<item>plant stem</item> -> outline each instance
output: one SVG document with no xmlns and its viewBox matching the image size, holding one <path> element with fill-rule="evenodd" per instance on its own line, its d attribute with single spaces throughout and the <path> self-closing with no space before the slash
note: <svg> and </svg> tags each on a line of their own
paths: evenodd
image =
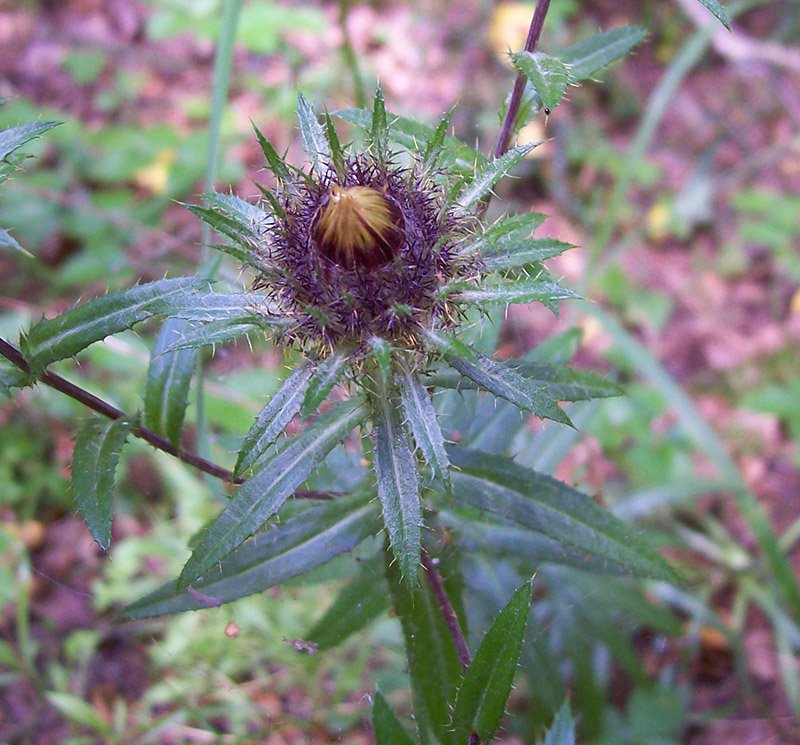
<svg viewBox="0 0 800 745">
<path fill-rule="evenodd" d="M 175 457 L 201 471 L 229 483 L 238 484 L 245 480 L 241 477 L 234 479 L 231 471 L 190 452 L 179 450 L 169 441 L 141 425 L 134 424 L 133 434 L 144 440 L 157 449 Z M 101 415 L 114 420 L 124 418 L 135 421 L 124 412 L 82 388 L 56 374 L 46 371 L 37 379 L 42 383 L 66 395 Z M 21 351 L 0 337 L 0 355 L 24 372 L 30 374 L 31 370 Z M 292 495 L 296 498 L 313 499 L 332 499 L 338 494 L 334 492 L 298 491 Z"/>
<path fill-rule="evenodd" d="M 522 98 L 526 81 L 524 74 L 518 73 L 498 139 L 494 154 L 495 158 L 499 158 L 508 150 Z M 542 31 L 544 21 L 550 5 L 550 0 L 537 0 L 533 16 L 524 48 L 524 52 L 534 52 Z"/>
<path fill-rule="evenodd" d="M 358 108 L 364 108 L 366 104 L 366 98 L 363 81 L 347 24 L 347 20 L 350 0 L 338 0 L 339 12 L 339 23 L 342 34 L 342 52 L 346 63 L 350 70 L 353 80 L 355 99 L 356 104 Z"/>
</svg>

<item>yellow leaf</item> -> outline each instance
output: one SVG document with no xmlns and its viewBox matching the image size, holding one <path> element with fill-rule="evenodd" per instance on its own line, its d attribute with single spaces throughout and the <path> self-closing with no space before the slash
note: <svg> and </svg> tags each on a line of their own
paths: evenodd
<svg viewBox="0 0 800 745">
<path fill-rule="evenodd" d="M 149 191 L 155 195 L 161 195 L 165 193 L 167 189 L 171 167 L 177 159 L 177 151 L 173 148 L 165 148 L 159 152 L 156 158 L 151 164 L 140 169 L 134 176 L 134 181 L 136 185 Z"/>
</svg>

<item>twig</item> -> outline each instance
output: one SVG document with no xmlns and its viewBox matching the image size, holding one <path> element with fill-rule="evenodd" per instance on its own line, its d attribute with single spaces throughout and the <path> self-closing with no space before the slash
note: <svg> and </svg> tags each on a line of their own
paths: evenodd
<svg viewBox="0 0 800 745">
<path fill-rule="evenodd" d="M 134 425 L 133 434 L 147 442 L 157 449 L 162 451 L 205 473 L 232 484 L 240 484 L 245 480 L 241 477 L 234 478 L 232 472 L 197 455 L 177 448 L 169 441 L 141 425 Z M 38 377 L 39 382 L 61 392 L 99 414 L 114 420 L 128 417 L 124 412 L 82 388 L 56 374 L 46 371 Z M 30 374 L 31 370 L 21 351 L 0 337 L 0 354 L 23 372 Z M 292 496 L 304 499 L 332 499 L 338 494 L 334 492 L 298 491 Z"/>
<path fill-rule="evenodd" d="M 526 81 L 525 74 L 518 73 L 498 139 L 494 154 L 495 158 L 499 158 L 507 151 L 521 103 Z M 550 0 L 537 0 L 535 9 L 524 48 L 524 52 L 534 52 L 542 31 L 544 21 L 550 5 Z"/>
</svg>

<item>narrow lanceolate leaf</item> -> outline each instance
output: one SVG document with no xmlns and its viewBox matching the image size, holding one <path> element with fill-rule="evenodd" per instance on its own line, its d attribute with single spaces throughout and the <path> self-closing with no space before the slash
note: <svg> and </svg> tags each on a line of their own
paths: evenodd
<svg viewBox="0 0 800 745">
<path fill-rule="evenodd" d="M 559 59 L 568 66 L 570 74 L 575 81 L 586 79 L 596 72 L 625 54 L 645 38 L 646 32 L 643 28 L 626 26 L 599 33 L 562 50 L 558 55 Z"/>
<path fill-rule="evenodd" d="M 287 326 L 290 322 L 285 316 L 273 315 L 275 309 L 266 297 L 258 293 L 232 292 L 201 292 L 195 291 L 176 298 L 165 314 L 184 319 L 204 323 L 219 320 L 232 320 L 249 321 L 257 317 L 260 324 L 265 328 Z"/>
<path fill-rule="evenodd" d="M 575 246 L 552 238 L 542 238 L 540 239 L 530 239 L 498 248 L 493 247 L 484 252 L 483 258 L 485 267 L 488 271 L 497 272 L 512 270 L 521 270 L 546 260 L 560 255 Z"/>
<path fill-rule="evenodd" d="M 386 573 L 395 612 L 401 622 L 408 661 L 416 718 L 421 728 L 430 727 L 442 745 L 465 745 L 454 741 L 452 723 L 452 708 L 462 676 L 462 669 L 456 648 L 438 604 L 428 582 L 420 582 L 413 591 L 402 578 L 397 564 L 387 549 L 387 566 Z"/>
<path fill-rule="evenodd" d="M 530 609 L 532 582 L 528 581 L 519 589 L 498 616 L 484 637 L 467 671 L 456 698 L 453 719 L 456 742 L 466 742 L 471 731 L 476 733 L 482 742 L 489 743 L 500 724 L 518 663 Z"/>
<path fill-rule="evenodd" d="M 375 94 L 370 132 L 370 136 L 375 155 L 381 162 L 384 158 L 386 153 L 388 131 L 387 114 L 385 106 L 385 102 L 380 83 L 378 83 Z"/>
<path fill-rule="evenodd" d="M 558 405 L 557 400 L 548 394 L 545 387 L 531 382 L 499 360 L 476 353 L 477 359 L 474 363 L 457 356 L 447 356 L 447 362 L 460 373 L 473 381 L 480 388 L 505 399 L 519 407 L 535 414 L 540 417 L 571 425 L 569 417 Z"/>
<path fill-rule="evenodd" d="M 342 589 L 334 602 L 304 638 L 316 643 L 320 651 L 337 646 L 353 634 L 366 626 L 377 617 L 388 610 L 388 595 L 383 575 L 383 564 L 380 557 L 372 557 L 361 562 L 358 572 Z"/>
<path fill-rule="evenodd" d="M 457 205 L 462 209 L 467 210 L 483 198 L 500 179 L 504 176 L 528 154 L 533 149 L 540 143 L 533 143 L 527 145 L 515 147 L 500 157 L 487 163 L 485 167 L 480 170 L 475 177 L 464 189 L 457 198 Z"/>
<path fill-rule="evenodd" d="M 507 458 L 454 447 L 447 450 L 455 468 L 451 473 L 454 495 L 457 499 L 546 535 L 564 544 L 586 552 L 587 556 L 601 558 L 612 570 L 633 575 L 676 581 L 677 575 L 642 535 L 641 530 L 621 521 L 595 503 L 591 498 L 552 478 L 522 467 Z"/>
<path fill-rule="evenodd" d="M 324 358 L 314 369 L 314 374 L 308 387 L 302 407 L 303 416 L 308 416 L 323 402 L 334 386 L 341 378 L 347 367 L 349 352 L 341 351 Z"/>
<path fill-rule="evenodd" d="M 13 388 L 22 388 L 30 385 L 33 381 L 32 376 L 16 367 L 6 363 L 5 360 L 0 360 L 0 395 L 8 397 L 11 397 Z"/>
<path fill-rule="evenodd" d="M 194 349 L 205 346 L 230 343 L 250 334 L 259 332 L 264 333 L 272 329 L 270 324 L 257 315 L 251 315 L 217 320 L 197 325 L 187 324 L 181 332 L 167 349 L 168 353 L 178 350 Z"/>
<path fill-rule="evenodd" d="M 376 745 L 415 745 L 414 741 L 407 733 L 380 692 L 376 690 L 374 696 L 372 719 Z"/>
<path fill-rule="evenodd" d="M 219 605 L 263 591 L 272 586 L 304 573 L 355 547 L 378 529 L 378 510 L 374 504 L 364 504 L 363 498 L 344 497 L 306 510 L 282 522 L 279 529 L 265 531 L 245 543 L 212 569 L 190 589 L 181 589 L 174 580 L 125 609 L 125 615 L 132 618 L 147 617 L 193 610 Z"/>
<path fill-rule="evenodd" d="M 452 335 L 433 329 L 428 329 L 422 328 L 421 332 L 423 335 L 426 346 L 433 351 L 439 352 L 443 355 L 455 355 L 466 359 L 477 360 L 476 354 L 471 348 Z"/>
<path fill-rule="evenodd" d="M 330 146 L 331 152 L 331 162 L 338 177 L 343 183 L 346 173 L 345 156 L 339 139 L 329 113 L 326 109 L 325 114 L 325 128 L 326 136 Z"/>
<path fill-rule="evenodd" d="M 435 475 L 449 488 L 449 460 L 446 452 L 444 439 L 439 421 L 428 391 L 419 382 L 416 376 L 403 369 L 399 375 L 401 398 L 406 420 L 410 426 L 416 443 Z"/>
<path fill-rule="evenodd" d="M 254 424 L 246 435 L 234 469 L 234 476 L 237 478 L 251 469 L 272 444 L 276 441 L 289 423 L 299 411 L 314 372 L 314 366 L 304 365 L 297 369 L 287 378 L 258 415 Z"/>
<path fill-rule="evenodd" d="M 0 161 L 4 160 L 17 149 L 28 142 L 38 137 L 45 132 L 60 124 L 60 122 L 54 121 L 43 121 L 24 124 L 0 131 Z"/>
<path fill-rule="evenodd" d="M 271 144 L 264 136 L 255 124 L 253 124 L 257 139 L 270 169 L 277 180 L 283 183 L 288 183 L 292 182 L 292 172 L 282 157 L 280 157 Z"/>
<path fill-rule="evenodd" d="M 297 109 L 298 119 L 304 148 L 315 170 L 321 173 L 332 163 L 331 147 L 326 137 L 324 130 L 311 106 L 302 95 L 298 92 Z"/>
<path fill-rule="evenodd" d="M 240 250 L 231 254 L 235 257 L 249 255 L 254 244 L 254 237 L 241 222 L 214 209 L 196 205 L 186 204 L 187 209 L 204 222 L 211 226 L 220 235 L 233 241 Z M 231 252 L 227 248 L 225 252 Z M 251 263 L 250 260 L 244 263 Z"/>
<path fill-rule="evenodd" d="M 72 460 L 72 484 L 77 504 L 93 537 L 104 550 L 108 550 L 111 538 L 112 506 L 112 497 L 115 473 L 122 448 L 132 427 L 131 423 L 125 419 L 112 420 L 93 418 L 81 430 L 76 440 Z"/>
<path fill-rule="evenodd" d="M 540 213 L 530 212 L 502 218 L 489 227 L 482 233 L 478 234 L 471 240 L 466 243 L 461 253 L 471 253 L 480 252 L 491 255 L 505 254 L 514 245 L 527 241 L 534 230 L 544 222 L 546 215 Z"/>
<path fill-rule="evenodd" d="M 391 370 L 392 353 L 393 349 L 391 344 L 383 338 L 375 336 L 369 339 L 368 341 L 372 357 L 374 358 L 378 365 L 382 380 L 384 384 L 388 382 Z"/>
<path fill-rule="evenodd" d="M 546 734 L 543 745 L 576 745 L 576 723 L 570 711 L 569 700 L 565 699 Z"/>
<path fill-rule="evenodd" d="M 147 428 L 165 437 L 178 448 L 188 403 L 188 394 L 196 363 L 196 350 L 188 348 L 170 350 L 190 328 L 188 322 L 178 319 L 167 319 L 161 329 L 152 351 L 148 371 L 144 405 L 144 423 Z"/>
<path fill-rule="evenodd" d="M 330 451 L 348 435 L 366 416 L 368 410 L 361 401 L 355 399 L 341 404 L 327 412 L 270 459 L 263 461 L 255 474 L 240 486 L 223 512 L 207 527 L 182 572 L 178 582 L 179 590 L 192 584 L 249 537 L 262 528 L 269 519 L 322 462 Z"/>
<path fill-rule="evenodd" d="M 21 346 L 31 368 L 38 373 L 52 362 L 73 356 L 93 343 L 111 335 L 127 329 L 140 322 L 155 315 L 168 314 L 175 309 L 184 307 L 190 294 L 206 282 L 196 278 L 181 278 L 158 281 L 136 286 L 120 292 L 111 293 L 74 308 L 51 320 L 43 320 L 33 326 L 28 334 L 21 339 Z"/>
<path fill-rule="evenodd" d="M 216 192 L 210 192 L 202 195 L 209 204 L 224 212 L 239 225 L 243 233 L 256 237 L 261 237 L 265 235 L 269 227 L 270 215 L 258 206 L 251 203 L 235 195 Z"/>
<path fill-rule="evenodd" d="M 0 247 L 10 248 L 31 258 L 32 254 L 24 248 L 4 229 L 0 229 Z"/>
<path fill-rule="evenodd" d="M 716 0 L 698 0 L 704 6 L 729 30 L 731 30 L 730 21 L 726 11 L 722 5 Z"/>
<path fill-rule="evenodd" d="M 512 60 L 516 68 L 526 76 L 540 97 L 544 108 L 552 109 L 556 107 L 563 95 L 570 80 L 570 76 L 568 68 L 561 60 L 541 52 L 520 52 L 512 55 Z"/>
<path fill-rule="evenodd" d="M 565 288 L 555 282 L 537 277 L 519 279 L 502 283 L 492 284 L 487 283 L 478 287 L 464 283 L 454 283 L 446 287 L 444 291 L 454 294 L 454 299 L 484 307 L 520 303 L 541 302 L 552 310 L 558 300 L 579 297 L 577 293 Z"/>
<path fill-rule="evenodd" d="M 423 156 L 423 172 L 428 173 L 435 167 L 444 146 L 448 128 L 455 108 L 451 108 L 440 122 L 428 143 Z"/>
<path fill-rule="evenodd" d="M 411 586 L 415 585 L 421 549 L 420 539 L 422 519 L 417 464 L 409 444 L 407 435 L 401 424 L 399 413 L 392 400 L 386 397 L 375 411 L 373 433 L 373 453 L 378 493 L 392 548 L 404 579 Z"/>
</svg>

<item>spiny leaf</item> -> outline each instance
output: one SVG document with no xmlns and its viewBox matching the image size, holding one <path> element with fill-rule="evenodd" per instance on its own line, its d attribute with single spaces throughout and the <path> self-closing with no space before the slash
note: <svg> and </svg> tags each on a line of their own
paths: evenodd
<svg viewBox="0 0 800 745">
<path fill-rule="evenodd" d="M 413 740 L 407 733 L 380 692 L 376 690 L 374 694 L 374 699 L 372 717 L 376 745 L 415 745 Z"/>
<path fill-rule="evenodd" d="M 373 416 L 373 454 L 378 493 L 393 552 L 397 559 L 404 580 L 411 586 L 415 585 L 421 549 L 420 536 L 422 519 L 417 464 L 409 445 L 408 437 L 401 424 L 397 410 L 391 397 L 385 397 L 378 404 Z"/>
<path fill-rule="evenodd" d="M 305 150 L 314 169 L 319 173 L 323 173 L 332 163 L 332 157 L 331 146 L 326 137 L 324 130 L 311 106 L 302 95 L 298 92 L 297 111 L 301 134 Z"/>
<path fill-rule="evenodd" d="M 451 473 L 455 498 L 501 516 L 600 558 L 617 569 L 633 575 L 663 579 L 672 582 L 677 581 L 677 575 L 641 534 L 640 530 L 624 523 L 599 506 L 589 497 L 552 478 L 519 466 L 510 459 L 497 455 L 488 455 L 475 451 L 451 447 L 448 451 L 452 464 L 458 468 Z"/>
<path fill-rule="evenodd" d="M 473 240 L 468 242 L 462 250 L 463 253 L 471 253 L 479 251 L 493 255 L 505 253 L 510 247 L 528 240 L 533 231 L 546 219 L 546 215 L 540 213 L 530 212 L 500 219 L 481 233 L 477 234 Z"/>
<path fill-rule="evenodd" d="M 289 423 L 299 411 L 315 369 L 312 365 L 303 365 L 295 370 L 283 383 L 260 412 L 245 438 L 234 469 L 234 477 L 238 477 L 252 468 L 258 460 L 277 439 Z"/>
<path fill-rule="evenodd" d="M 264 136 L 253 122 L 253 126 L 260 146 L 270 169 L 278 181 L 287 184 L 292 182 L 292 172 L 284 159 L 280 157 L 268 140 Z"/>
<path fill-rule="evenodd" d="M 463 282 L 452 283 L 444 288 L 442 292 L 453 293 L 454 299 L 484 307 L 522 303 L 538 302 L 542 303 L 555 312 L 558 300 L 580 297 L 574 291 L 567 289 L 552 281 L 543 278 L 541 272 L 538 276 L 493 284 L 487 282 L 477 287 Z"/>
<path fill-rule="evenodd" d="M 334 386 L 341 378 L 346 369 L 350 355 L 348 351 L 342 350 L 330 355 L 317 364 L 302 405 L 302 416 L 308 416 L 323 402 Z"/>
<path fill-rule="evenodd" d="M 188 325 L 166 350 L 170 352 L 186 349 L 193 349 L 205 346 L 229 343 L 255 332 L 266 332 L 275 326 L 258 315 L 250 314 L 215 320 L 199 325 Z"/>
<path fill-rule="evenodd" d="M 187 298 L 194 296 L 194 292 L 208 282 L 198 278 L 163 279 L 162 280 L 132 287 L 124 291 L 107 294 L 72 309 L 51 320 L 43 320 L 33 326 L 27 335 L 21 338 L 21 347 L 33 371 L 39 373 L 50 363 L 73 356 L 93 343 L 111 335 L 127 329 L 142 321 L 155 315 L 165 315 L 185 306 Z"/>
<path fill-rule="evenodd" d="M 541 238 L 539 239 L 529 239 L 516 243 L 507 243 L 501 247 L 493 246 L 483 254 L 484 265 L 487 271 L 494 272 L 503 272 L 509 270 L 522 270 L 559 255 L 575 246 L 552 238 Z"/>
<path fill-rule="evenodd" d="M 516 165 L 533 149 L 540 143 L 532 143 L 511 149 L 501 157 L 489 162 L 477 173 L 475 177 L 463 190 L 457 199 L 457 204 L 462 210 L 467 210 L 484 197 L 500 179 L 504 176 Z"/>
<path fill-rule="evenodd" d="M 521 650 L 524 635 L 530 610 L 532 580 L 520 587 L 490 627 L 477 650 L 457 694 L 453 717 L 456 742 L 466 742 L 470 732 L 475 732 L 482 742 L 489 742 L 499 727 L 511 689 Z"/>
<path fill-rule="evenodd" d="M 34 256 L 19 244 L 6 230 L 0 228 L 0 247 L 6 247 L 23 254 L 30 258 Z"/>
<path fill-rule="evenodd" d="M 387 147 L 387 137 L 388 133 L 387 114 L 385 106 L 385 102 L 380 82 L 378 82 L 373 105 L 372 120 L 370 131 L 370 136 L 374 153 L 381 163 L 384 160 Z"/>
<path fill-rule="evenodd" d="M 16 150 L 28 142 L 38 137 L 45 132 L 59 125 L 62 122 L 52 121 L 42 121 L 23 124 L 0 131 L 0 161 L 4 160 Z"/>
<path fill-rule="evenodd" d="M 12 388 L 22 388 L 32 384 L 33 380 L 32 376 L 16 367 L 6 363 L 5 359 L 0 359 L 0 395 L 8 397 L 12 397 Z"/>
<path fill-rule="evenodd" d="M 260 464 L 259 470 L 239 487 L 222 513 L 207 527 L 177 581 L 179 590 L 193 583 L 245 540 L 263 527 L 269 519 L 320 464 L 331 450 L 344 439 L 367 415 L 367 409 L 359 399 L 353 399 L 338 406 L 322 415 L 317 421 L 294 438 L 280 451 Z"/>
<path fill-rule="evenodd" d="M 540 97 L 543 107 L 551 110 L 556 107 L 563 96 L 570 81 L 570 76 L 568 68 L 563 62 L 556 58 L 541 52 L 522 52 L 511 55 L 515 67 L 527 77 Z"/>
<path fill-rule="evenodd" d="M 457 356 L 447 356 L 448 363 L 460 373 L 474 381 L 480 388 L 510 401 L 519 407 L 528 410 L 540 417 L 554 420 L 572 426 L 569 417 L 557 404 L 557 400 L 549 395 L 545 387 L 534 384 L 500 361 L 474 352 L 478 361 L 474 363 Z"/>
<path fill-rule="evenodd" d="M 435 167 L 444 146 L 447 132 L 455 107 L 448 111 L 439 124 L 427 144 L 423 157 L 423 172 L 428 173 Z"/>
<path fill-rule="evenodd" d="M 276 309 L 262 293 L 228 292 L 201 292 L 193 291 L 177 297 L 172 307 L 165 314 L 192 321 L 203 322 L 237 319 L 241 321 L 248 321 L 257 318 L 260 325 L 265 328 L 287 326 L 292 322 L 283 315 L 271 315 Z"/>
<path fill-rule="evenodd" d="M 122 448 L 132 428 L 131 422 L 125 419 L 110 420 L 94 417 L 84 425 L 77 437 L 72 458 L 72 484 L 76 501 L 93 537 L 106 552 L 111 542 L 112 498 L 115 473 Z"/>
<path fill-rule="evenodd" d="M 330 146 L 331 152 L 331 161 L 338 178 L 343 181 L 346 175 L 345 157 L 342 147 L 328 111 L 326 109 L 325 114 L 325 128 L 326 136 Z"/>
<path fill-rule="evenodd" d="M 726 11 L 722 5 L 716 0 L 699 0 L 699 2 L 709 10 L 729 31 L 731 30 L 730 21 Z"/>
<path fill-rule="evenodd" d="M 565 699 L 546 734 L 543 745 L 576 745 L 576 735 L 575 733 L 576 723 L 570 712 L 569 700 Z"/>
<path fill-rule="evenodd" d="M 179 319 L 167 319 L 161 328 L 152 351 L 148 371 L 145 393 L 144 418 L 145 426 L 160 435 L 165 436 L 174 446 L 179 447 L 188 401 L 188 395 L 191 381 L 196 365 L 196 350 L 189 348 L 171 349 L 190 327 L 187 321 Z"/>
<path fill-rule="evenodd" d="M 445 355 L 455 355 L 467 359 L 473 360 L 477 359 L 476 354 L 471 348 L 452 335 L 446 333 L 435 329 L 429 329 L 423 328 L 421 330 L 426 346 L 430 349 Z"/>
<path fill-rule="evenodd" d="M 391 368 L 392 354 L 393 349 L 391 344 L 383 338 L 377 337 L 371 337 L 368 341 L 371 353 L 377 363 L 381 374 L 382 381 L 385 385 L 389 380 Z"/>
<path fill-rule="evenodd" d="M 599 70 L 625 54 L 645 38 L 646 32 L 643 28 L 625 26 L 599 33 L 564 49 L 558 54 L 559 59 L 569 68 L 569 73 L 575 81 L 586 79 Z"/>
<path fill-rule="evenodd" d="M 259 207 L 233 194 L 227 194 L 216 192 L 210 192 L 202 195 L 208 203 L 224 212 L 241 226 L 242 232 L 255 237 L 265 236 L 271 216 Z"/>
<path fill-rule="evenodd" d="M 401 399 L 406 419 L 411 428 L 416 443 L 433 472 L 445 485 L 448 491 L 450 487 L 449 472 L 449 460 L 446 453 L 444 439 L 437 415 L 427 390 L 419 383 L 415 375 L 404 368 L 399 373 Z"/>
<path fill-rule="evenodd" d="M 268 529 L 243 544 L 195 583 L 192 590 L 178 588 L 174 580 L 125 609 L 124 614 L 132 619 L 200 609 L 229 602 L 257 593 L 291 578 L 305 573 L 342 553 L 350 551 L 364 539 L 377 531 L 378 513 L 375 505 L 365 504 L 363 497 L 343 497 L 336 500 L 309 508 L 282 522 L 279 529 Z"/>
</svg>

